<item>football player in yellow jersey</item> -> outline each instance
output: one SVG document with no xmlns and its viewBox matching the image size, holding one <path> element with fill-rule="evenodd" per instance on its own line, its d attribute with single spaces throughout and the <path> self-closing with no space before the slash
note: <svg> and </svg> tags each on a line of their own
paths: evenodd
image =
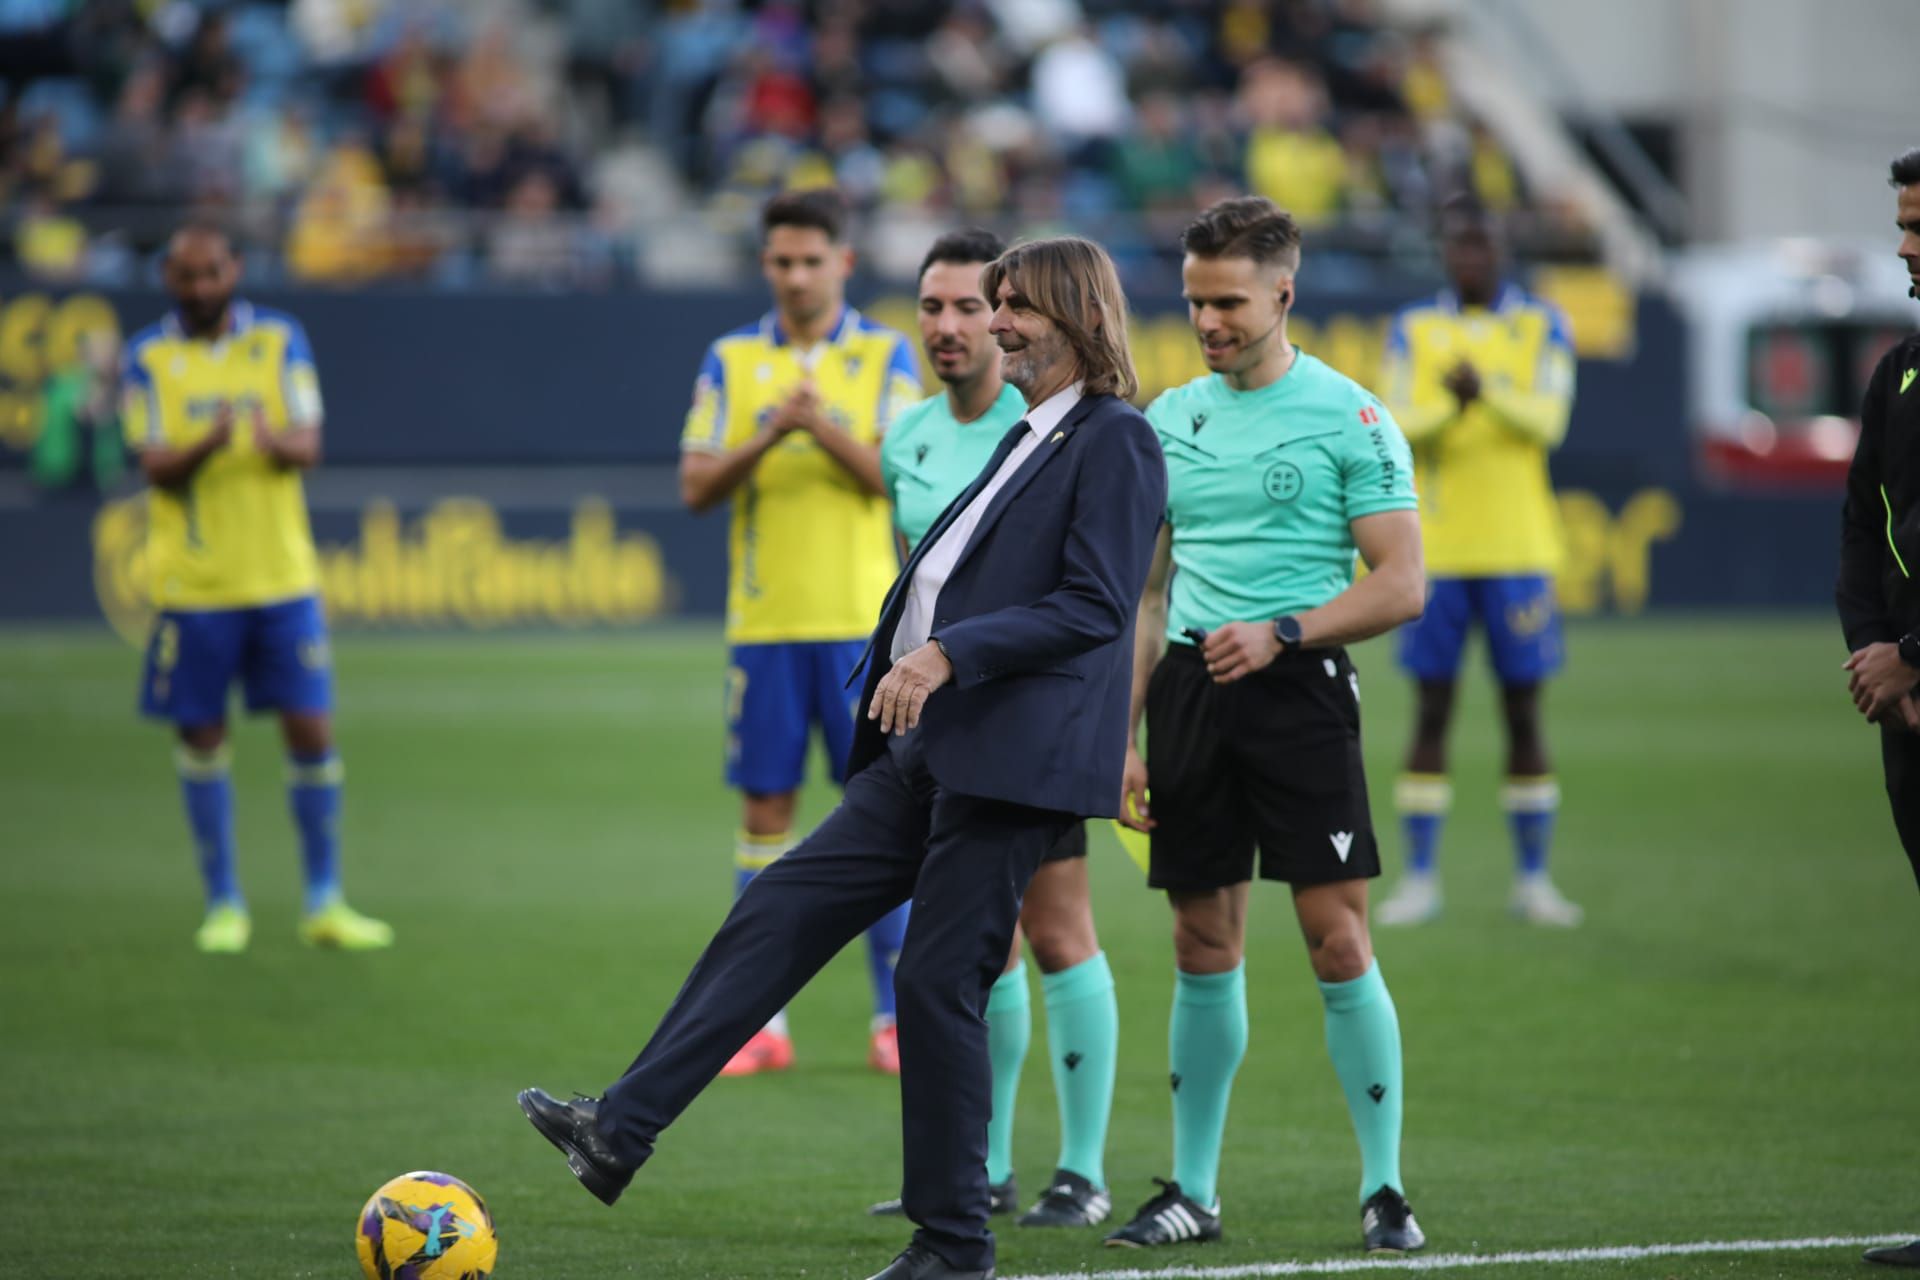
<svg viewBox="0 0 1920 1280">
<path fill-rule="evenodd" d="M 277 710 L 289 754 L 290 804 L 303 850 L 306 908 L 299 935 L 310 944 L 363 950 L 391 945 L 392 929 L 351 910 L 341 897 L 337 827 L 342 775 L 330 728 L 331 672 L 316 560 L 299 474 L 320 458 L 322 410 L 317 377 L 305 332 L 293 318 L 234 298 L 239 266 L 224 232 L 191 226 L 175 234 L 166 255 L 163 278 L 177 306 L 168 316 L 131 338 L 125 359 L 123 426 L 150 485 L 147 562 L 158 615 L 145 658 L 142 710 L 177 726 L 179 776 L 206 888 L 209 910 L 195 940 L 203 952 L 242 952 L 250 939 L 250 923 L 235 873 L 234 828 L 225 727 L 231 686 L 240 681 L 250 711 Z"/>
<path fill-rule="evenodd" d="M 1517 873 L 1510 905 L 1515 915 L 1532 923 L 1568 927 L 1579 924 L 1582 910 L 1562 896 L 1547 876 L 1547 856 L 1559 798 L 1541 726 L 1541 686 L 1563 663 L 1563 642 L 1552 582 L 1563 554 L 1557 509 L 1546 457 L 1564 438 L 1572 405 L 1575 359 L 1565 322 L 1556 310 L 1501 278 L 1501 252 L 1489 217 L 1471 202 L 1455 200 L 1441 211 L 1441 252 L 1451 288 L 1399 314 L 1388 337 L 1384 399 L 1413 447 L 1430 588 L 1424 616 L 1401 632 L 1400 660 L 1419 685 L 1414 738 L 1396 796 L 1409 849 L 1407 874 L 1375 913 L 1382 924 L 1413 924 L 1437 916 L 1442 904 L 1436 868 L 1440 828 L 1451 801 L 1445 747 L 1462 648 L 1475 623 L 1485 631 L 1502 697 L 1508 754 L 1502 798 L 1516 849 Z"/>
<path fill-rule="evenodd" d="M 855 699 L 845 685 L 899 566 L 878 447 L 891 416 L 923 395 L 908 339 L 871 322 L 844 303 L 854 255 L 844 238 L 846 210 L 837 192 L 818 190 L 780 194 L 763 210 L 762 268 L 775 300 L 771 313 L 714 341 L 703 362 L 682 440 L 680 477 L 683 500 L 697 513 L 731 499 L 728 606 L 727 780 L 743 793 L 741 829 L 736 842 L 736 893 L 791 846 L 795 801 L 813 725 L 821 730 L 836 781 L 841 781 L 853 737 Z M 867 933 L 875 1009 L 868 1059 L 877 1070 L 898 1073 L 892 973 L 906 929 L 904 904 Z M 741 1075 L 789 1067 L 794 1053 L 783 1013 L 745 1045 L 722 1074 Z"/>
</svg>

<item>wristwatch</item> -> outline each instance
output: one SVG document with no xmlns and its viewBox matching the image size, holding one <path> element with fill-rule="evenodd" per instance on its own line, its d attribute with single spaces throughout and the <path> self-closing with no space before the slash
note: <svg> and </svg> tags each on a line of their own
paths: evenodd
<svg viewBox="0 0 1920 1280">
<path fill-rule="evenodd" d="M 1920 630 L 1903 635 L 1897 642 L 1899 659 L 1910 667 L 1920 669 Z"/>
<path fill-rule="evenodd" d="M 1294 615 L 1284 615 L 1273 622 L 1273 632 L 1283 654 L 1300 649 L 1303 645 L 1303 631 L 1299 621 Z"/>
</svg>

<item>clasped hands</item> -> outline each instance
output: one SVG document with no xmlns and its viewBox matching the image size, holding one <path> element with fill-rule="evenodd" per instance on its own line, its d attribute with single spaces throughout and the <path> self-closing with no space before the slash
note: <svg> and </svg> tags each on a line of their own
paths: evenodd
<svg viewBox="0 0 1920 1280">
<path fill-rule="evenodd" d="M 1460 359 L 1443 378 L 1443 384 L 1449 392 L 1453 394 L 1463 410 L 1479 398 L 1482 390 L 1481 378 L 1476 368 L 1468 360 Z"/>
<path fill-rule="evenodd" d="M 283 461 L 282 438 L 267 425 L 263 409 L 255 404 L 249 420 L 249 432 L 252 444 L 256 452 L 275 461 Z M 204 438 L 210 442 L 209 450 L 225 449 L 232 440 L 236 424 L 236 413 L 232 403 L 224 401 L 214 410 L 212 424 Z"/>
<path fill-rule="evenodd" d="M 817 436 L 820 429 L 828 423 L 824 403 L 811 381 L 801 383 L 777 406 L 767 422 L 767 426 L 778 439 L 797 431 Z"/>
<path fill-rule="evenodd" d="M 1920 732 L 1920 702 L 1915 695 L 1916 684 L 1920 682 L 1920 673 L 1900 659 L 1898 643 L 1878 642 L 1866 646 L 1852 654 L 1842 668 L 1849 673 L 1849 692 L 1857 709 L 1872 723 L 1881 723 L 1890 719 L 1913 732 Z"/>
</svg>

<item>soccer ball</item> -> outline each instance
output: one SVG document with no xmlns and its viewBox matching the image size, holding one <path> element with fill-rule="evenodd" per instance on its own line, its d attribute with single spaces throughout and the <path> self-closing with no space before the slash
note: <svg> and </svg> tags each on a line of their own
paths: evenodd
<svg viewBox="0 0 1920 1280">
<path fill-rule="evenodd" d="M 479 1193 L 458 1178 L 443 1173 L 422 1171 L 397 1176 L 378 1189 L 362 1209 L 355 1234 L 356 1249 L 366 1280 L 487 1280 L 494 1267 L 498 1245 L 491 1216 Z"/>
</svg>

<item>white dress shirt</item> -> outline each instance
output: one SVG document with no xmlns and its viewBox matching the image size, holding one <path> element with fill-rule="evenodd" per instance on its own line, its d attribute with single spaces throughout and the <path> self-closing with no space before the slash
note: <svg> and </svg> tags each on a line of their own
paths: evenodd
<svg viewBox="0 0 1920 1280">
<path fill-rule="evenodd" d="M 1019 440 L 988 483 L 946 529 L 919 562 L 909 586 L 906 602 L 892 641 L 890 660 L 897 663 L 904 655 L 926 644 L 933 628 L 937 598 L 991 501 L 1082 397 L 1082 383 L 1075 382 L 1032 409 L 1026 415 L 1027 434 Z"/>
</svg>

